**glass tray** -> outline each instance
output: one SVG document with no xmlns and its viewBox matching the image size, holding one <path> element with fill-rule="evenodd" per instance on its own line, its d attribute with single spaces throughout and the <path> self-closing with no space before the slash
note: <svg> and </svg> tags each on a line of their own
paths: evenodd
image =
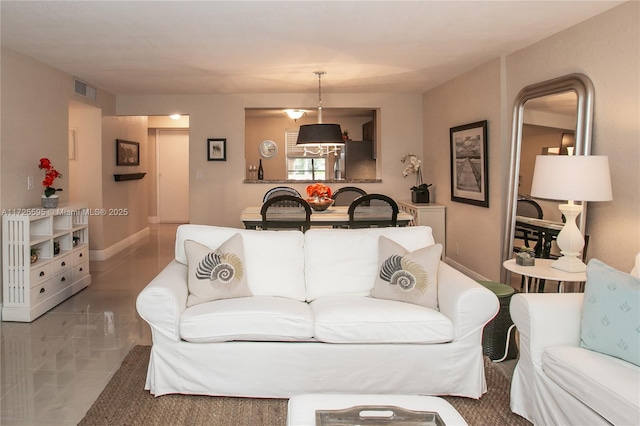
<svg viewBox="0 0 640 426">
<path fill-rule="evenodd" d="M 379 426 L 385 425 L 394 426 L 446 426 L 437 412 L 425 411 L 414 411 L 395 406 L 375 405 L 362 405 L 340 410 L 316 410 L 316 426 L 338 426 L 357 425 L 368 426 L 372 425 Z"/>
</svg>

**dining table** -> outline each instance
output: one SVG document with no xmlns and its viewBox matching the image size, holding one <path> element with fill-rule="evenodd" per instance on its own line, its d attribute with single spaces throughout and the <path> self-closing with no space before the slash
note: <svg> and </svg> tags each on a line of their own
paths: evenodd
<svg viewBox="0 0 640 426">
<path fill-rule="evenodd" d="M 348 210 L 349 206 L 332 206 L 323 211 L 312 210 L 312 213 L 310 217 L 311 227 L 322 227 L 345 226 L 349 224 L 349 217 Z M 262 223 L 261 206 L 251 206 L 244 209 L 241 213 L 240 218 L 246 229 L 255 229 L 260 228 Z M 397 225 L 403 227 L 408 225 L 413 218 L 411 214 L 400 210 L 397 217 Z"/>
<path fill-rule="evenodd" d="M 556 240 L 558 235 L 562 229 L 564 225 L 563 223 L 555 222 L 527 217 L 520 216 L 516 216 L 516 228 L 519 228 L 523 230 L 533 232 L 535 235 L 536 244 L 534 250 L 537 258 L 549 258 L 551 251 L 552 241 Z"/>
</svg>

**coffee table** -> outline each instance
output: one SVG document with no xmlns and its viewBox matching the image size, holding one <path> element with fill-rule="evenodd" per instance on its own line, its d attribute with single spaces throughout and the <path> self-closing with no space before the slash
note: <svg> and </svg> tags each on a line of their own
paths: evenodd
<svg viewBox="0 0 640 426">
<path fill-rule="evenodd" d="M 414 395 L 379 395 L 357 394 L 304 394 L 292 397 L 289 401 L 288 405 L 287 426 L 311 426 L 316 425 L 316 410 L 335 410 L 344 409 L 356 406 L 394 406 L 416 411 L 436 411 L 447 426 L 466 426 L 466 422 L 453 406 L 443 399 L 438 397 Z"/>
</svg>

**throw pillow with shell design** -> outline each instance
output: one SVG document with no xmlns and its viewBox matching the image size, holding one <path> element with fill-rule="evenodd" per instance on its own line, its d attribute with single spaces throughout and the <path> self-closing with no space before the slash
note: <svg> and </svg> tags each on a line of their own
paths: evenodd
<svg viewBox="0 0 640 426">
<path fill-rule="evenodd" d="M 188 263 L 188 284 L 189 294 L 187 300 L 188 307 L 205 302 L 222 299 L 253 296 L 247 284 L 242 238 L 241 234 L 235 234 L 215 250 L 191 240 L 185 240 L 184 244 Z"/>
<path fill-rule="evenodd" d="M 374 286 L 370 293 L 372 297 L 399 301 L 421 305 L 433 309 L 438 309 L 437 302 L 437 277 L 442 248 L 442 244 L 436 244 L 422 248 L 409 253 L 404 247 L 381 235 L 378 240 L 379 266 Z"/>
</svg>

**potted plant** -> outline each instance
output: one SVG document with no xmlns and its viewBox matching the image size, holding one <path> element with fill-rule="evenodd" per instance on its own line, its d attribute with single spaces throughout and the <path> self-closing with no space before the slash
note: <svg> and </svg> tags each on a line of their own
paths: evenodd
<svg viewBox="0 0 640 426">
<path fill-rule="evenodd" d="M 62 174 L 55 169 L 48 158 L 41 158 L 38 168 L 45 170 L 45 176 L 41 184 L 45 187 L 44 193 L 42 196 L 42 206 L 45 208 L 53 208 L 57 207 L 58 201 L 58 196 L 55 195 L 56 191 L 62 191 L 62 188 L 55 188 L 52 186 L 56 178 L 63 178 Z"/>
<path fill-rule="evenodd" d="M 423 182 L 421 167 L 421 161 L 415 154 L 409 153 L 401 158 L 401 162 L 407 164 L 403 171 L 403 176 L 406 177 L 411 174 L 416 174 L 416 185 L 411 188 L 411 199 L 413 204 L 425 204 L 430 202 L 429 188 L 433 184 L 427 184 Z"/>
</svg>

